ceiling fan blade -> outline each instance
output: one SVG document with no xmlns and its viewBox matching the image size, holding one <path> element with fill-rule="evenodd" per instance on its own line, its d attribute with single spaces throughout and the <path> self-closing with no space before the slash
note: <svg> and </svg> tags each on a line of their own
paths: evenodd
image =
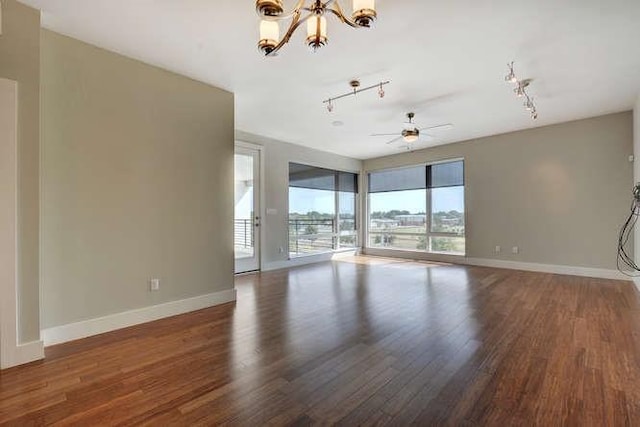
<svg viewBox="0 0 640 427">
<path fill-rule="evenodd" d="M 369 135 L 371 136 L 397 136 L 398 134 L 398 132 L 394 132 L 396 133 L 388 133 L 374 134 Z"/>
<path fill-rule="evenodd" d="M 448 130 L 452 128 L 453 128 L 453 124 L 449 123 L 448 124 L 444 124 L 433 126 L 428 127 L 420 128 L 421 131 L 428 130 Z"/>
<path fill-rule="evenodd" d="M 397 137 L 386 143 L 387 145 L 390 144 L 391 144 L 403 138 L 403 136 L 401 135 Z"/>
</svg>

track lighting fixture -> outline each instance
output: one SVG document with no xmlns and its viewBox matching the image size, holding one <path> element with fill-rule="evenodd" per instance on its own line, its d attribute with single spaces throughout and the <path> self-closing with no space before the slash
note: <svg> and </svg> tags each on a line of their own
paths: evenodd
<svg viewBox="0 0 640 427">
<path fill-rule="evenodd" d="M 537 110 L 532 97 L 527 93 L 527 89 L 530 85 L 532 81 L 531 79 L 527 79 L 521 80 L 517 78 L 514 69 L 514 62 L 512 62 L 507 64 L 508 68 L 508 73 L 505 77 L 505 81 L 512 83 L 515 83 L 516 87 L 513 90 L 517 97 L 521 98 L 524 97 L 525 101 L 523 105 L 527 111 L 529 111 L 532 119 L 535 120 L 538 118 Z"/>
<path fill-rule="evenodd" d="M 507 64 L 509 68 L 509 72 L 505 77 L 505 81 L 513 83 L 517 82 L 517 79 L 515 75 L 513 66 L 514 62 L 513 61 L 509 64 Z"/>
<path fill-rule="evenodd" d="M 353 0 L 353 12 L 350 17 L 346 16 L 337 0 L 299 0 L 291 12 L 285 13 L 283 0 L 256 0 L 256 11 L 262 19 L 259 27 L 260 31 L 260 38 L 258 44 L 259 49 L 267 56 L 272 56 L 288 42 L 293 34 L 303 23 L 307 22 L 307 35 L 306 42 L 311 49 L 315 51 L 328 43 L 326 15 L 334 14 L 341 22 L 355 28 L 370 28 L 377 17 L 375 6 L 375 0 Z M 284 36 L 280 40 L 280 30 L 278 21 L 290 20 L 289 27 Z"/>
<path fill-rule="evenodd" d="M 351 91 L 334 97 L 329 98 L 323 101 L 329 113 L 334 110 L 334 102 L 339 99 L 350 96 L 354 96 L 360 93 L 373 89 L 377 88 L 378 97 L 383 99 L 386 93 L 383 87 L 384 86 L 390 83 L 390 81 L 383 81 L 377 84 L 363 88 L 360 88 L 361 85 L 359 80 L 353 80 L 348 83 L 352 89 Z"/>
</svg>

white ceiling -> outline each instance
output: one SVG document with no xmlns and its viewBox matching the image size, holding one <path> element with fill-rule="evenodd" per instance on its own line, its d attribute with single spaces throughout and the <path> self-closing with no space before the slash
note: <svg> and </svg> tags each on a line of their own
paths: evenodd
<svg viewBox="0 0 640 427">
<path fill-rule="evenodd" d="M 422 126 L 453 122 L 455 129 L 438 133 L 435 141 L 418 144 L 418 148 L 631 109 L 640 88 L 640 0 L 377 0 L 379 18 L 373 30 L 351 29 L 329 16 L 329 45 L 314 54 L 303 44 L 305 28 L 299 30 L 276 58 L 263 58 L 256 48 L 259 21 L 252 0 L 22 0 L 42 10 L 44 27 L 234 92 L 236 96 L 236 129 L 358 158 L 370 158 L 402 151 L 400 144 L 386 145 L 387 137 L 369 137 L 369 133 L 400 132 L 406 111 L 416 111 L 416 122 Z M 514 59 L 517 76 L 535 79 L 530 90 L 538 106 L 539 120 L 532 121 L 503 78 L 509 61 Z M 390 78 L 385 98 L 380 101 L 374 91 L 337 101 L 334 113 L 327 113 L 321 100 L 347 91 L 349 79 L 360 78 L 364 86 Z M 351 1 L 341 0 L 345 10 L 351 10 Z M 344 127 L 332 126 L 333 121 L 344 121 Z M 295 1 L 285 0 L 288 7 Z"/>
</svg>

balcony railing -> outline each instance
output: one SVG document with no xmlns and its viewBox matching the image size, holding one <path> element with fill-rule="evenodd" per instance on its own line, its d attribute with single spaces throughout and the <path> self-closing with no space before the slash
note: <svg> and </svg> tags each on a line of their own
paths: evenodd
<svg viewBox="0 0 640 427">
<path fill-rule="evenodd" d="M 341 230 L 337 229 L 335 219 L 289 219 L 289 252 L 291 257 L 319 253 L 328 252 L 342 248 L 351 248 L 355 247 L 356 232 L 353 228 L 353 221 L 343 220 L 339 222 Z"/>
<path fill-rule="evenodd" d="M 237 248 L 253 248 L 255 240 L 254 239 L 254 230 L 253 221 L 250 219 L 234 219 L 234 243 Z"/>
</svg>

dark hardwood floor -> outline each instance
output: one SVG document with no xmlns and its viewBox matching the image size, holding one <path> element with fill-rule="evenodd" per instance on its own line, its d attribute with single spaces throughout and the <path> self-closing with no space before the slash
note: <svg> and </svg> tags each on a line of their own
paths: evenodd
<svg viewBox="0 0 640 427">
<path fill-rule="evenodd" d="M 368 425 L 558 425 L 593 426 L 640 425 L 640 298 L 631 282 L 595 279 L 477 267 L 441 266 L 425 263 L 359 257 L 293 269 L 237 277 L 238 302 L 46 349 L 47 360 L 0 373 L 0 423 L 19 425 L 212 425 L 309 425 L 313 424 Z"/>
</svg>

